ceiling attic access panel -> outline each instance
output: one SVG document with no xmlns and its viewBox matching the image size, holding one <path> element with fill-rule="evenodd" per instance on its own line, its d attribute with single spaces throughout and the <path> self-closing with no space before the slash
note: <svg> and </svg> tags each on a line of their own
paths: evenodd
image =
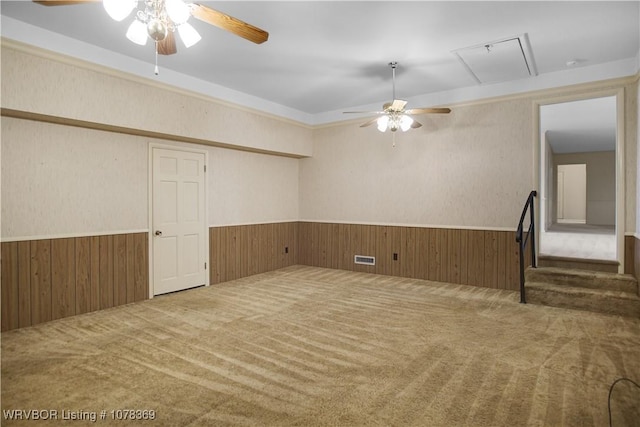
<svg viewBox="0 0 640 427">
<path fill-rule="evenodd" d="M 502 82 L 526 78 L 537 75 L 536 69 L 527 36 L 526 34 L 484 43 L 453 51 L 478 84 Z"/>
</svg>

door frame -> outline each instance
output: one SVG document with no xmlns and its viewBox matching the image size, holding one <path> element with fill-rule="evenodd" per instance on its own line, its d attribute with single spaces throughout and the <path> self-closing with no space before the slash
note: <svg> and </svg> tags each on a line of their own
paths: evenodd
<svg viewBox="0 0 640 427">
<path fill-rule="evenodd" d="M 210 270 L 211 266 L 209 250 L 208 201 L 208 191 L 209 154 L 208 150 L 195 147 L 183 143 L 167 144 L 151 142 L 148 147 L 148 231 L 149 287 L 149 299 L 154 299 L 154 266 L 153 233 L 153 150 L 156 148 L 176 151 L 196 153 L 204 155 L 205 174 L 204 179 L 204 215 L 205 253 L 205 257 L 207 265 L 205 277 L 205 286 L 210 286 Z"/>
<path fill-rule="evenodd" d="M 533 101 L 534 127 L 534 187 L 540 196 L 539 202 L 536 207 L 537 220 L 536 227 L 536 241 L 540 241 L 541 214 L 540 210 L 541 190 L 541 169 L 544 165 L 542 157 L 541 147 L 544 142 L 540 130 L 540 110 L 542 106 L 561 103 L 607 97 L 616 97 L 616 247 L 617 260 L 619 264 L 618 273 L 625 273 L 625 248 L 626 210 L 625 187 L 626 172 L 625 163 L 625 118 L 626 114 L 625 103 L 625 91 L 623 86 L 615 88 L 587 91 L 577 94 L 544 97 Z M 536 256 L 539 256 L 539 244 L 536 248 Z"/>
</svg>

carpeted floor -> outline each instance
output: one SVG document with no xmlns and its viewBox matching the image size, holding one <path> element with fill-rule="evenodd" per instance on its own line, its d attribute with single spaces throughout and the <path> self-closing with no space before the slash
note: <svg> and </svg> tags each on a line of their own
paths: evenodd
<svg viewBox="0 0 640 427">
<path fill-rule="evenodd" d="M 539 236 L 539 246 L 541 254 L 559 257 L 579 258 L 595 260 L 606 260 L 613 261 L 617 260 L 616 251 L 616 235 L 614 226 L 600 226 L 585 224 L 554 224 L 546 231 L 542 230 Z"/>
<path fill-rule="evenodd" d="M 219 285 L 163 296 L 147 301 L 2 334 L 2 425 L 30 425 L 24 421 L 8 421 L 9 410 L 57 410 L 57 420 L 39 421 L 36 425 L 114 425 L 113 417 L 130 415 L 117 410 L 155 411 L 153 420 L 117 425 L 198 426 L 252 425 L 349 426 L 520 426 L 608 426 L 607 397 L 611 383 L 622 376 L 640 383 L 640 320 L 517 303 L 518 296 L 511 292 L 308 267 L 296 266 Z M 640 426 L 640 391 L 627 382 L 619 382 L 612 393 L 613 426 Z M 95 411 L 98 422 L 62 420 L 71 416 L 90 418 Z"/>
</svg>

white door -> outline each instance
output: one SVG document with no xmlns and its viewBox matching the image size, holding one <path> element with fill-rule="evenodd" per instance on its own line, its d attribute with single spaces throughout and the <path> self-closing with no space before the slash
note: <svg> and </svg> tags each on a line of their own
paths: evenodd
<svg viewBox="0 0 640 427">
<path fill-rule="evenodd" d="M 566 165 L 558 165 L 558 186 L 557 190 L 558 198 L 558 223 L 586 223 L 587 182 L 586 171 L 586 164 L 568 164 Z"/>
<path fill-rule="evenodd" d="M 153 147 L 152 152 L 152 222 L 153 256 L 153 290 L 154 295 L 177 291 L 206 284 L 206 261 L 208 242 L 208 236 L 205 220 L 205 155 L 202 153 L 159 148 Z"/>
</svg>

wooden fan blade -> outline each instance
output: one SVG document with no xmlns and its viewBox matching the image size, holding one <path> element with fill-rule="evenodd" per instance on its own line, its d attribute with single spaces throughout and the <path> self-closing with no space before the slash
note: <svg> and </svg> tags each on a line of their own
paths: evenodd
<svg viewBox="0 0 640 427">
<path fill-rule="evenodd" d="M 158 54 L 165 55 L 169 55 L 177 53 L 175 38 L 173 32 L 169 31 L 166 37 L 162 41 L 158 42 Z"/>
<path fill-rule="evenodd" d="M 416 129 L 422 127 L 422 124 L 414 120 L 411 126 L 412 129 Z"/>
<path fill-rule="evenodd" d="M 378 119 L 379 118 L 374 118 L 359 126 L 361 127 L 367 127 L 375 123 Z"/>
<path fill-rule="evenodd" d="M 447 114 L 451 112 L 451 108 L 417 108 L 413 109 L 405 110 L 405 114 L 425 114 L 427 113 L 432 114 Z"/>
<path fill-rule="evenodd" d="M 33 0 L 33 2 L 43 5 L 48 6 L 53 6 L 72 5 L 86 3 L 88 3 L 99 2 L 103 0 Z"/>
<path fill-rule="evenodd" d="M 218 11 L 196 3 L 191 4 L 191 14 L 196 18 L 210 24 L 230 32 L 255 43 L 260 44 L 268 40 L 269 33 L 261 29 L 230 16 Z"/>
<path fill-rule="evenodd" d="M 401 100 L 395 100 L 395 98 L 388 109 L 395 111 L 402 111 L 407 103 L 407 101 Z"/>
</svg>

